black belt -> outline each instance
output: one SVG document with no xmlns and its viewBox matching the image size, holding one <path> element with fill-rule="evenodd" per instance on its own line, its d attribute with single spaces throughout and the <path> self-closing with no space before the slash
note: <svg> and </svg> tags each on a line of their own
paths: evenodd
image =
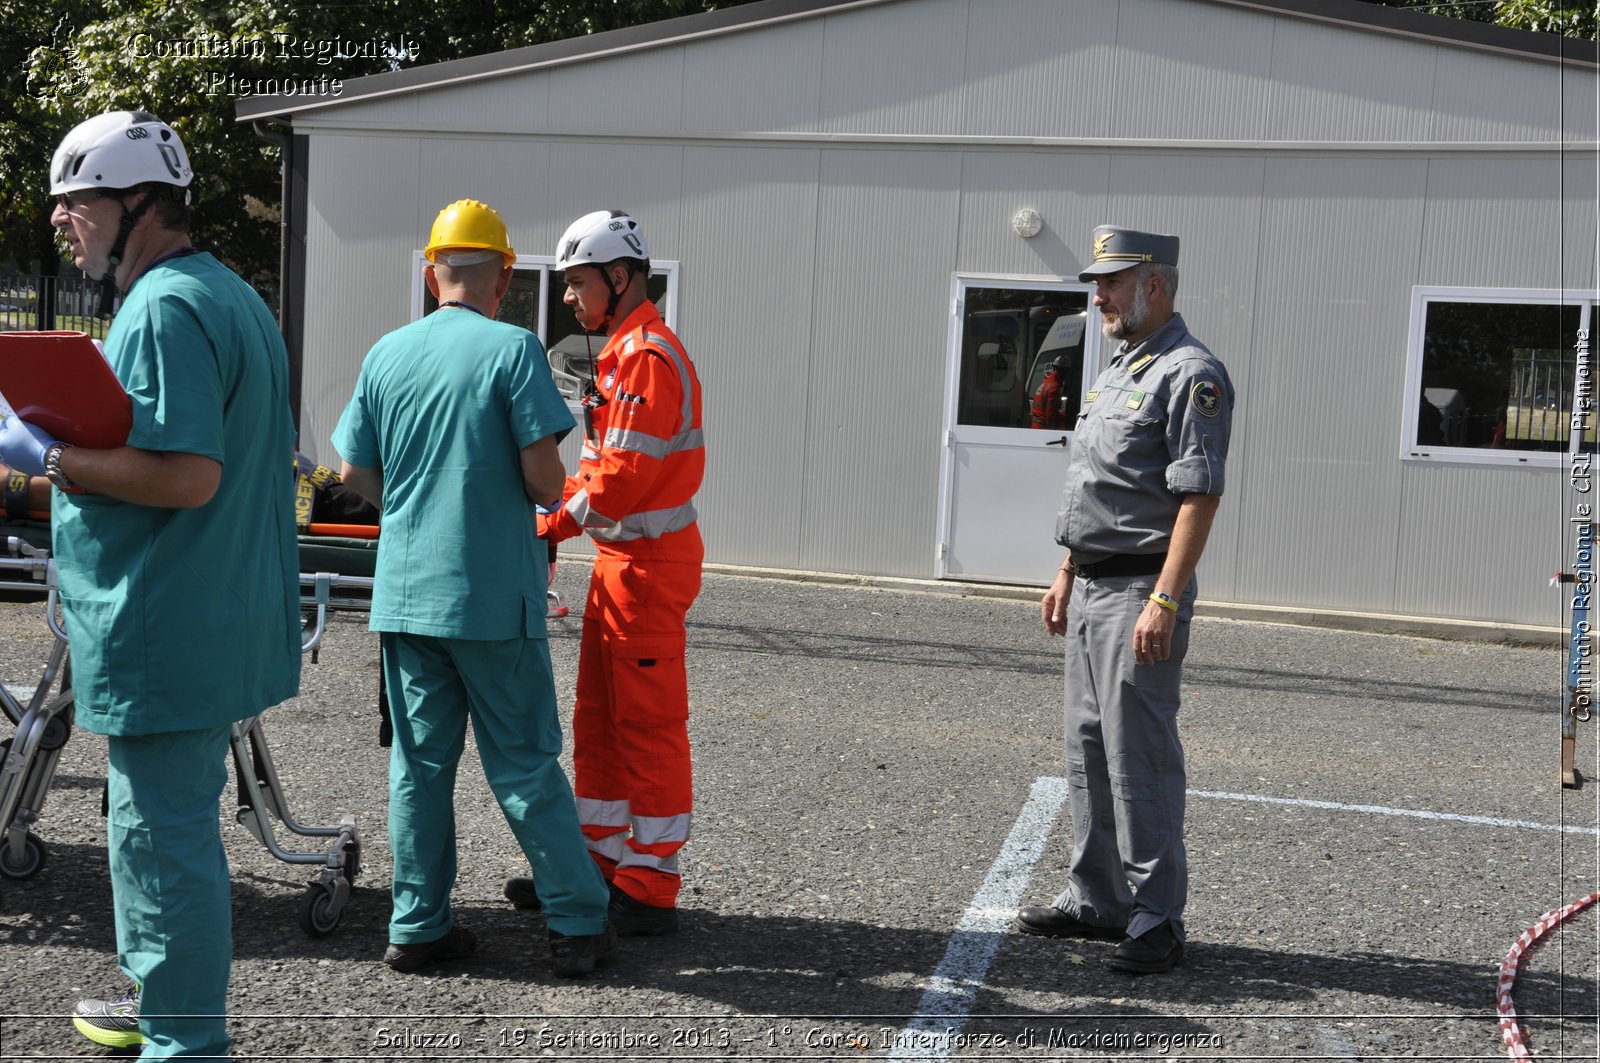
<svg viewBox="0 0 1600 1063">
<path fill-rule="evenodd" d="M 1095 563 L 1073 563 L 1075 573 L 1089 579 L 1160 574 L 1165 564 L 1167 556 L 1165 552 L 1158 554 L 1129 554 L 1113 555 Z"/>
</svg>

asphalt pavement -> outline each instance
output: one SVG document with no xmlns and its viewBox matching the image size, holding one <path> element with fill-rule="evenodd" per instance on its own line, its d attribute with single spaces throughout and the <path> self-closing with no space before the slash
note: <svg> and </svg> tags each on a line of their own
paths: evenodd
<svg viewBox="0 0 1600 1063">
<path fill-rule="evenodd" d="M 1169 974 L 1135 979 L 1103 967 L 1112 944 L 1029 938 L 1005 929 L 1017 903 L 1046 903 L 1062 886 L 1070 845 L 1060 738 L 1061 643 L 1042 632 L 1033 602 L 926 586 L 841 585 L 712 573 L 690 618 L 691 731 L 697 767 L 694 837 L 684 854 L 683 930 L 673 937 L 628 940 L 594 978 L 573 982 L 552 974 L 540 922 L 500 899 L 502 879 L 526 869 L 469 749 L 458 792 L 460 870 L 456 917 L 481 939 L 476 956 L 414 976 L 382 966 L 387 914 L 386 751 L 377 744 L 377 644 L 360 613 L 337 617 L 297 699 L 266 714 L 266 734 L 295 819 L 320 825 L 354 813 L 363 838 L 363 871 L 334 932 L 311 938 L 298 925 L 310 869 L 277 861 L 224 811 L 236 906 L 231 1025 L 239 1057 L 311 1059 L 882 1059 L 1494 1059 L 1506 1056 L 1496 1009 L 1496 974 L 1509 948 L 1542 914 L 1597 890 L 1600 771 L 1592 722 L 1579 727 L 1583 789 L 1562 790 L 1558 777 L 1563 651 L 1207 618 L 1195 620 L 1182 719 L 1191 793 L 1186 827 L 1192 874 L 1186 964 Z M 73 1001 L 119 990 L 100 811 L 104 742 L 79 730 L 68 743 L 36 832 L 49 854 L 36 876 L 0 882 L 0 1058 L 31 1059 L 106 1055 L 71 1030 Z M 1600 911 L 1586 909 L 1530 950 L 1512 996 L 1537 1059 L 1596 1059 Z M 0 605 L 0 675 L 11 688 L 32 686 L 50 645 L 40 605 Z M 571 703 L 586 565 L 568 559 L 557 577 L 574 613 L 550 626 L 562 703 Z"/>
</svg>

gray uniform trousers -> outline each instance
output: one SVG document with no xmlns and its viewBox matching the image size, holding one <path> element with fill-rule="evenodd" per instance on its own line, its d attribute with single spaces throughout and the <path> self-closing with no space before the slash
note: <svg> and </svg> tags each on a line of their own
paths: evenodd
<svg viewBox="0 0 1600 1063">
<path fill-rule="evenodd" d="M 1195 589 L 1193 578 L 1181 598 L 1169 659 L 1156 665 L 1137 665 L 1132 648 L 1133 630 L 1157 579 L 1153 576 L 1077 578 L 1070 601 L 1066 637 L 1064 731 L 1074 843 L 1067 889 L 1054 901 L 1055 906 L 1095 926 L 1126 927 L 1133 938 L 1167 921 L 1183 940 L 1182 915 L 1187 896 L 1188 868 L 1183 836 L 1186 778 L 1177 722 L 1182 664 L 1187 652 Z"/>
</svg>

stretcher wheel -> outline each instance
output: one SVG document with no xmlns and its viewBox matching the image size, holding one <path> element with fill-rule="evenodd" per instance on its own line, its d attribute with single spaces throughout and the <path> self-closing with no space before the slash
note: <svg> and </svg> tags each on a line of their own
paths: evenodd
<svg viewBox="0 0 1600 1063">
<path fill-rule="evenodd" d="M 313 883 L 303 895 L 299 913 L 299 922 L 303 931 L 313 937 L 322 937 L 331 933 L 338 927 L 342 914 L 342 906 L 337 906 L 334 892 L 318 883 Z"/>
<path fill-rule="evenodd" d="M 23 852 L 20 859 L 14 859 L 11 847 L 7 842 L 0 840 L 0 875 L 8 879 L 23 880 L 33 877 L 44 865 L 47 853 L 44 843 L 29 831 L 24 837 Z"/>
<path fill-rule="evenodd" d="M 57 750 L 63 747 L 71 736 L 71 717 L 68 713 L 64 719 L 62 715 L 55 715 L 47 721 L 40 736 L 39 748 L 40 752 L 48 752 Z"/>
</svg>

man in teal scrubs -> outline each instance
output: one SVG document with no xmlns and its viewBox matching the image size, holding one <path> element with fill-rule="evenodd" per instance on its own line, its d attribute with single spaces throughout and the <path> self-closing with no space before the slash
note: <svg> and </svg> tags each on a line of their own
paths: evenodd
<svg viewBox="0 0 1600 1063">
<path fill-rule="evenodd" d="M 369 353 L 332 441 L 343 459 L 342 480 L 383 510 L 370 627 L 380 632 L 393 727 L 389 837 L 393 855 L 393 905 L 385 963 L 401 972 L 464 957 L 477 947 L 473 934 L 453 921 L 449 900 L 457 872 L 452 791 L 470 717 L 487 780 L 535 873 L 557 972 L 587 975 L 611 948 L 607 884 L 587 853 L 569 783 L 558 761 L 562 741 L 545 626 L 548 553 L 536 538 L 533 505 L 558 502 L 565 477 L 557 443 L 575 424 L 554 384 L 540 341 L 528 330 L 493 320 L 511 281 L 514 256 L 500 215 L 482 203 L 461 199 L 439 213 L 426 250 L 425 279 L 440 308 L 381 339 Z"/>
<path fill-rule="evenodd" d="M 219 799 L 227 778 L 230 725 L 298 693 L 300 659 L 297 550 L 293 524 L 292 430 L 286 351 L 271 313 L 248 285 L 209 254 L 196 252 L 187 236 L 189 161 L 177 134 L 148 112 L 110 112 L 84 122 L 63 139 L 51 166 L 52 222 L 65 236 L 76 265 L 123 293 L 123 303 L 107 336 L 105 354 L 131 398 L 132 426 L 126 446 L 109 449 L 74 448 L 11 416 L 0 427 L 0 460 L 25 474 L 47 474 L 53 483 L 53 552 L 73 661 L 78 723 L 108 738 L 108 850 L 120 963 L 135 989 L 116 1001 L 81 1001 L 74 1015 L 76 1028 L 100 1044 L 121 1048 L 145 1041 L 144 1057 L 227 1056 L 226 1005 L 232 950 L 228 868 L 219 830 Z"/>
</svg>

